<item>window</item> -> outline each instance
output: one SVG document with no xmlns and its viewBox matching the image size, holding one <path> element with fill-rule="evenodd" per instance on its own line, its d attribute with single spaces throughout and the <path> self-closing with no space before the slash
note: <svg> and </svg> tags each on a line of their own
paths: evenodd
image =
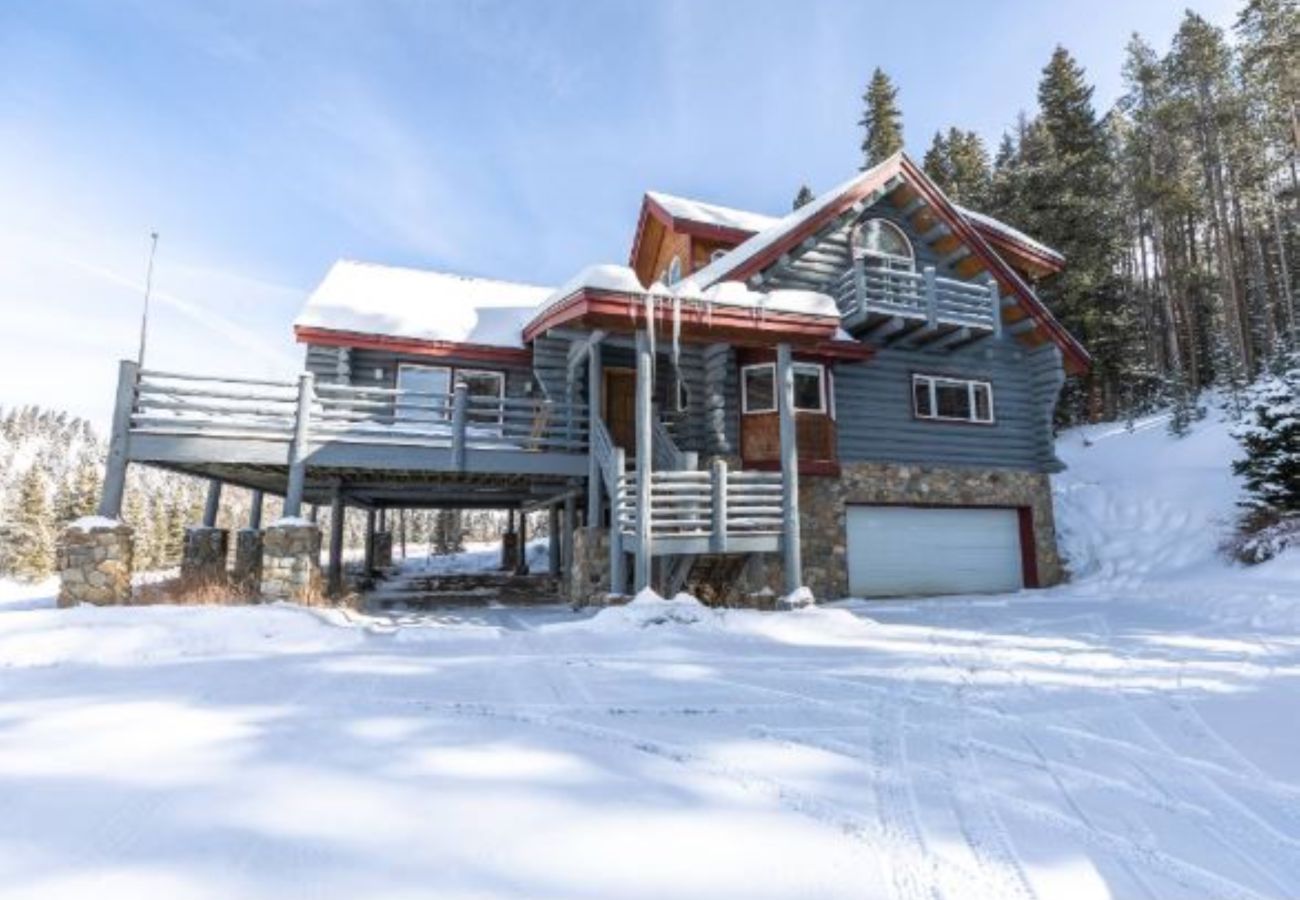
<svg viewBox="0 0 1300 900">
<path fill-rule="evenodd" d="M 468 398 L 481 402 L 470 402 L 467 407 L 466 420 L 471 423 L 482 423 L 500 425 L 502 418 L 502 408 L 500 402 L 504 395 L 504 375 L 499 372 L 476 370 L 456 370 L 456 382 L 466 384 Z"/>
<path fill-rule="evenodd" d="M 674 403 L 673 411 L 678 412 L 686 412 L 689 408 L 689 391 L 685 380 L 679 376 L 675 380 Z"/>
<path fill-rule="evenodd" d="M 728 251 L 724 249 L 714 249 L 710 255 L 710 262 L 716 261 L 727 255 Z"/>
<path fill-rule="evenodd" d="M 775 384 L 775 366 L 772 362 L 742 367 L 742 412 L 746 414 L 769 413 L 778 411 Z M 797 412 L 810 412 L 823 413 L 827 412 L 827 400 L 825 372 L 823 366 L 810 363 L 793 363 L 794 387 L 794 407 Z"/>
<path fill-rule="evenodd" d="M 884 219 L 874 218 L 861 222 L 854 231 L 853 239 L 854 255 L 868 267 L 912 271 L 914 267 L 914 255 L 912 247 L 906 236 L 898 226 Z"/>
<path fill-rule="evenodd" d="M 679 282 L 682 277 L 682 265 L 679 257 L 674 256 L 670 262 L 666 272 L 665 285 L 671 286 Z"/>
<path fill-rule="evenodd" d="M 915 415 L 919 418 L 937 420 L 974 422 L 988 424 L 994 421 L 991 383 L 988 382 L 918 374 L 913 376 L 913 398 Z"/>
<path fill-rule="evenodd" d="M 445 420 L 447 413 L 443 398 L 450 392 L 451 380 L 451 370 L 446 367 L 435 367 L 400 363 L 397 374 L 397 387 L 399 391 L 431 396 L 399 396 L 396 401 L 395 413 L 399 420 L 410 422 L 431 422 Z"/>
</svg>

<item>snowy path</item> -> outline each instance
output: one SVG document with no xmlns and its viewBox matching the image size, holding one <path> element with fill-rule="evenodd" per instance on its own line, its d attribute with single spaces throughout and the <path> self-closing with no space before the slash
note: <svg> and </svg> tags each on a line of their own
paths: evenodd
<svg viewBox="0 0 1300 900">
<path fill-rule="evenodd" d="M 1300 894 L 1300 635 L 1215 624 L 1180 612 L 1059 591 L 1011 598 L 900 603 L 782 614 L 733 613 L 692 626 L 627 627 L 550 608 L 509 610 L 509 619 L 407 616 L 403 624 L 284 608 L 47 611 L 18 603 L 0 618 L 0 897 L 184 897 L 363 896 L 515 897 L 1278 898 Z"/>
</svg>

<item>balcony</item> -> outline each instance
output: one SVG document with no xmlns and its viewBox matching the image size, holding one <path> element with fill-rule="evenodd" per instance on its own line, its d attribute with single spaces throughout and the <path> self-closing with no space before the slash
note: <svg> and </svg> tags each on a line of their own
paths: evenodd
<svg viewBox="0 0 1300 900">
<path fill-rule="evenodd" d="M 999 333 L 1001 329 L 1000 303 L 996 282 L 990 280 L 978 283 L 939 277 L 932 266 L 919 271 L 899 270 L 867 266 L 862 259 L 857 261 L 836 281 L 835 294 L 846 330 L 866 340 L 888 344 L 900 343 L 917 348 L 949 351 Z"/>
</svg>

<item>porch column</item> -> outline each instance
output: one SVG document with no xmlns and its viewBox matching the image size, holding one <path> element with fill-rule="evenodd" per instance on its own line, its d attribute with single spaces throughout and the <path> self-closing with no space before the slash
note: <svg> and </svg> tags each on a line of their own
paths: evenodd
<svg viewBox="0 0 1300 900">
<path fill-rule="evenodd" d="M 644 330 L 636 333 L 637 372 L 635 421 L 636 429 L 636 472 L 637 476 L 635 565 L 633 591 L 638 592 L 649 587 L 651 583 L 652 535 L 651 493 L 652 389 L 653 365 L 648 336 Z"/>
<path fill-rule="evenodd" d="M 364 556 L 364 571 L 368 575 L 376 569 L 375 544 L 377 518 L 375 509 L 368 509 L 366 515 L 366 526 Z"/>
<path fill-rule="evenodd" d="M 264 500 L 264 492 L 261 490 L 253 490 L 251 500 L 248 527 L 251 530 L 258 530 L 261 528 Z"/>
<path fill-rule="evenodd" d="M 517 565 L 515 570 L 516 574 L 523 575 L 528 574 L 529 570 L 527 558 L 527 542 L 528 538 L 527 527 L 527 514 L 521 509 L 519 514 L 518 533 L 518 552 Z"/>
<path fill-rule="evenodd" d="M 570 571 L 574 564 L 574 533 L 577 527 L 576 498 L 572 492 L 565 497 L 563 513 L 563 524 L 561 532 L 562 567 L 564 571 Z"/>
<path fill-rule="evenodd" d="M 554 577 L 559 577 L 562 571 L 560 541 L 560 519 L 558 505 L 552 504 L 548 509 L 549 551 L 549 564 L 550 574 Z"/>
<path fill-rule="evenodd" d="M 792 594 L 802 586 L 800 531 L 798 500 L 798 462 L 797 439 L 794 405 L 794 386 L 791 347 L 787 342 L 777 345 L 777 361 L 776 368 L 780 434 L 780 451 L 782 478 L 782 505 L 783 531 L 782 535 L 784 586 L 787 595 Z"/>
<path fill-rule="evenodd" d="M 301 373 L 299 380 L 294 432 L 289 451 L 289 473 L 283 512 L 284 518 L 295 518 L 300 516 L 305 483 L 306 463 L 310 433 L 309 429 L 312 399 L 314 394 L 314 376 L 311 372 Z"/>
<path fill-rule="evenodd" d="M 129 454 L 130 421 L 134 406 L 140 367 L 134 361 L 124 360 L 119 363 L 119 375 L 103 487 L 97 512 L 100 517 L 118 519 L 122 508 Z"/>
<path fill-rule="evenodd" d="M 222 488 L 222 481 L 215 479 L 209 479 L 208 489 L 202 523 L 204 528 L 215 528 L 219 510 Z"/>
<path fill-rule="evenodd" d="M 327 589 L 330 597 L 336 599 L 342 592 L 342 560 L 344 525 L 344 504 L 341 486 L 335 485 L 331 500 L 331 514 Z"/>
<path fill-rule="evenodd" d="M 589 407 L 588 454 L 589 458 L 586 527 L 597 527 L 600 523 L 601 499 L 601 477 L 600 464 L 592 450 L 594 433 L 601 418 L 601 410 L 603 403 L 603 372 L 601 343 L 597 343 L 589 348 L 588 365 L 588 403 Z"/>
</svg>

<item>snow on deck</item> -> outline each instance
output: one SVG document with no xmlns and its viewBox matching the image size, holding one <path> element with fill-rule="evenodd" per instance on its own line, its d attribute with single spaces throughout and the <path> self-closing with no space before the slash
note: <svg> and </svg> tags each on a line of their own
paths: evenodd
<svg viewBox="0 0 1300 900">
<path fill-rule="evenodd" d="M 514 347 L 522 347 L 522 329 L 553 289 L 549 288 L 417 269 L 338 260 L 309 298 L 294 324 L 300 326 L 427 340 Z"/>
</svg>

